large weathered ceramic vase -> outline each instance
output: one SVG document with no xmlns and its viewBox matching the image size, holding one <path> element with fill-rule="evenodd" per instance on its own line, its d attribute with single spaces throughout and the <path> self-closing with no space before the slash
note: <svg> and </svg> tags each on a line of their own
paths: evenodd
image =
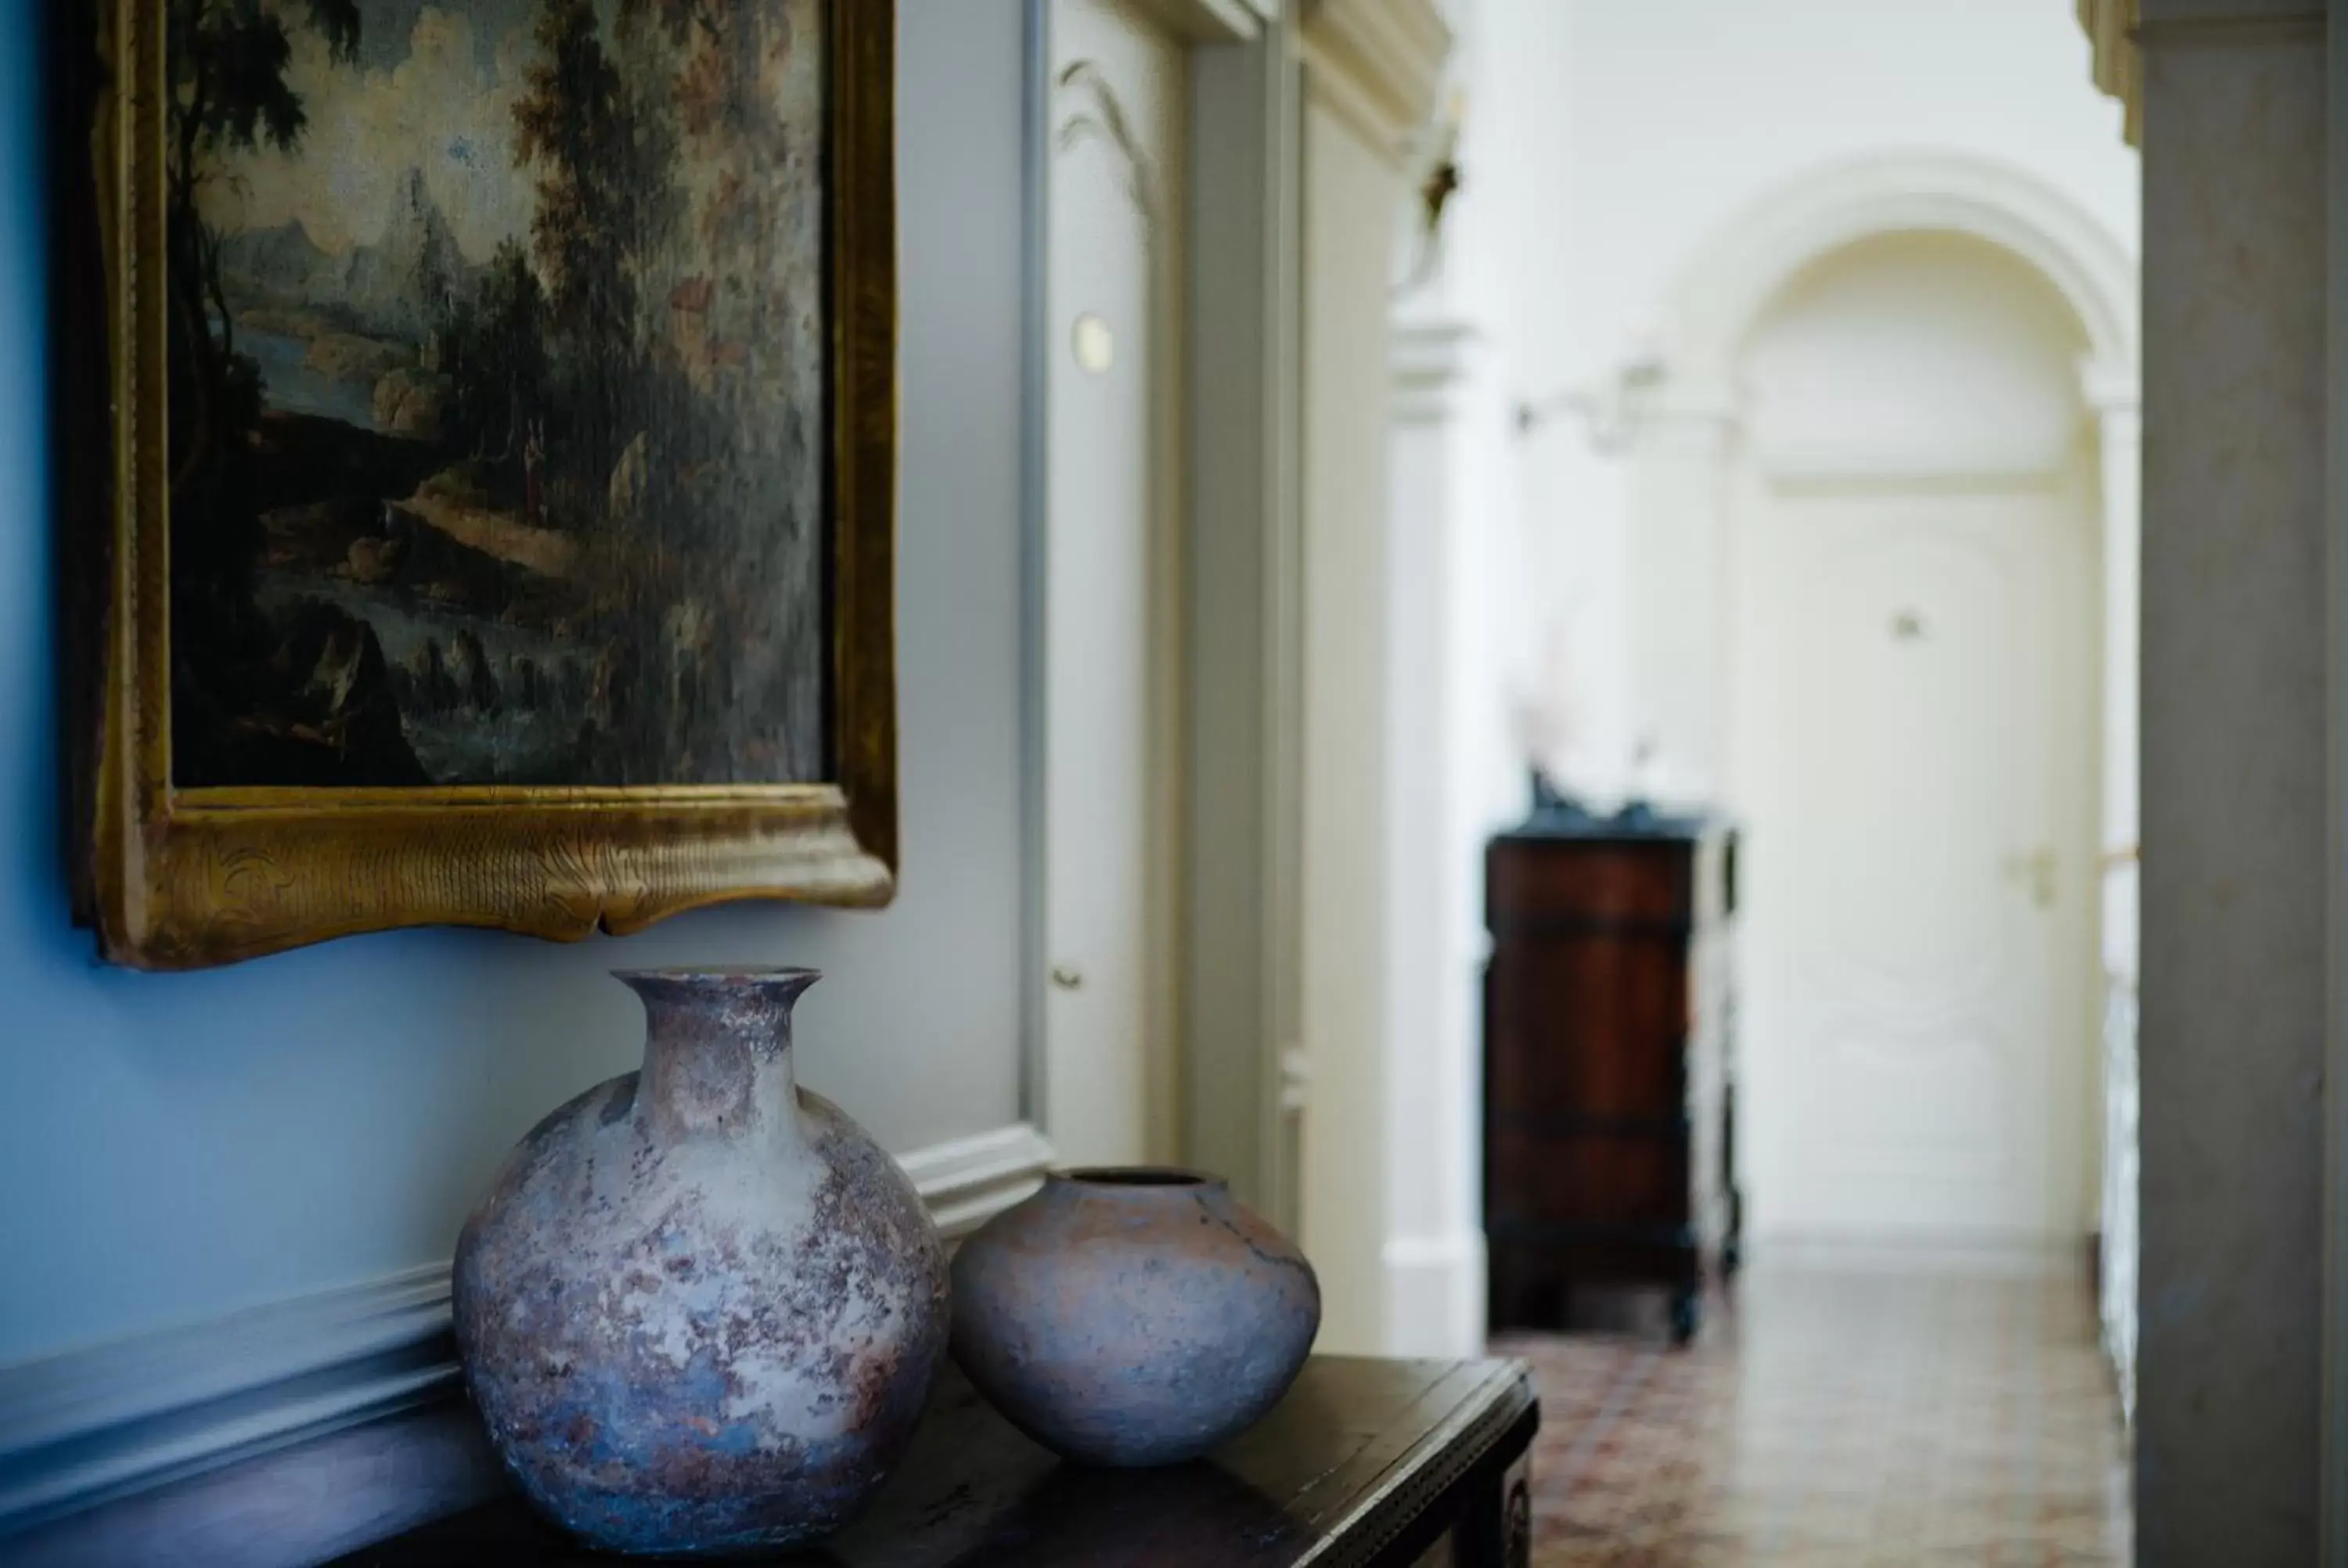
<svg viewBox="0 0 2348 1568">
<path fill-rule="evenodd" d="M 461 1235 L 454 1273 L 455 1325 L 469 1385 L 496 1446 L 530 1500 L 556 1521 L 596 1546 L 635 1554 L 720 1555 L 787 1546 L 829 1532 L 872 1492 L 911 1437 L 947 1337 L 947 1274 L 942 1250 L 919 1196 L 891 1157 L 832 1104 L 794 1084 L 791 1005 L 817 976 L 807 969 L 622 973 L 644 1000 L 649 1027 L 643 1068 L 591 1090 L 545 1118 L 519 1146 Z"/>
<path fill-rule="evenodd" d="M 1317 1331 L 1321 1305 L 1317 1280 L 1301 1253 L 1274 1228 L 1234 1201 L 1221 1179 L 1161 1169 L 1101 1169 L 1054 1174 L 1035 1195 L 995 1218 L 963 1243 L 953 1262 L 953 1354 L 974 1385 L 1025 1433 L 1069 1460 L 1107 1466 L 1169 1464 L 1198 1457 L 1262 1418 L 1296 1378 Z"/>
</svg>

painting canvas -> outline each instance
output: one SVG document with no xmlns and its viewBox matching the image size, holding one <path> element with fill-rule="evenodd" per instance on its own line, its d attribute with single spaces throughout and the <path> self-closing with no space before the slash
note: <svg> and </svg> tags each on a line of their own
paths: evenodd
<svg viewBox="0 0 2348 1568">
<path fill-rule="evenodd" d="M 637 784 L 808 781 L 824 776 L 826 348 L 824 211 L 826 47 L 820 0 L 171 0 L 169 202 L 174 780 L 185 785 Z"/>
<path fill-rule="evenodd" d="M 573 939 L 733 897 L 885 903 L 894 889 L 897 849 L 893 590 L 896 313 L 893 0 L 99 0 L 65 59 L 54 101 L 88 127 L 93 177 L 60 207 L 61 305 L 103 350 L 62 363 L 59 425 L 75 452 L 59 487 L 76 646 L 63 675 L 74 777 L 77 908 L 115 960 L 192 968 L 383 927 L 455 922 Z"/>
</svg>

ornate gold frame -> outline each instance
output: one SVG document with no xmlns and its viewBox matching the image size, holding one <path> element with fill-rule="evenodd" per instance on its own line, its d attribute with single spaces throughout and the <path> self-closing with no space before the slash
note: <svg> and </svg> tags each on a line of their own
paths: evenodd
<svg viewBox="0 0 2348 1568">
<path fill-rule="evenodd" d="M 165 426 L 164 37 L 162 0 L 105 0 L 98 39 L 107 75 L 92 133 L 113 423 L 102 623 L 87 641 L 104 661 L 95 687 L 95 752 L 77 808 L 77 901 L 109 960 L 159 970 L 220 965 L 356 932 L 436 923 L 499 927 L 560 940 L 631 932 L 679 911 L 736 898 L 782 898 L 876 907 L 892 897 L 898 856 L 892 566 L 897 413 L 892 0 L 830 0 L 830 147 L 828 224 L 832 284 L 833 783 L 777 786 L 299 788 L 175 788 L 171 785 Z"/>
</svg>

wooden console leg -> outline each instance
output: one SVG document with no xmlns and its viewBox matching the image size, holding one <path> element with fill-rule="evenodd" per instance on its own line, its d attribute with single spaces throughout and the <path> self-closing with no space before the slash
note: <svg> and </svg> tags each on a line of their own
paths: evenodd
<svg viewBox="0 0 2348 1568">
<path fill-rule="evenodd" d="M 1694 1285 L 1683 1285 L 1673 1289 L 1671 1304 L 1671 1327 L 1673 1345 L 1684 1347 L 1692 1341 L 1700 1328 L 1702 1313 L 1700 1287 Z"/>
</svg>

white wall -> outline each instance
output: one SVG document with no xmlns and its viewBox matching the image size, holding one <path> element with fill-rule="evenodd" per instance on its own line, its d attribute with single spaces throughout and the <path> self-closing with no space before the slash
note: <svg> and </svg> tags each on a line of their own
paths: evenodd
<svg viewBox="0 0 2348 1568">
<path fill-rule="evenodd" d="M 801 1081 L 835 1098 L 899 1153 L 1007 1124 L 1020 1118 L 1022 825 L 1022 333 L 1025 68 L 1022 0 L 903 0 L 901 59 L 903 292 L 903 436 L 899 601 L 904 871 L 897 904 L 878 916 L 761 907 L 684 917 L 627 941 L 559 948 L 520 938 L 438 930 L 361 938 L 206 974 L 155 977 L 98 968 L 88 935 L 70 928 L 58 842 L 42 353 L 77 351 L 77 340 L 45 333 L 43 209 L 34 0 L 0 4 L 5 134 L 0 134 L 0 318 L 11 373 L 0 387 L 0 445 L 12 476 L 0 541 L 0 1063 L 10 1089 L 0 1103 L 0 1363 L 378 1276 L 442 1259 L 497 1163 L 538 1116 L 592 1082 L 633 1065 L 641 1045 L 641 1009 L 603 971 L 617 965 L 753 960 L 811 962 L 829 973 L 803 1005 Z"/>
<path fill-rule="evenodd" d="M 1578 129 L 1570 112 L 1575 61 L 1573 6 L 1565 0 L 1469 0 L 1460 7 L 1451 104 L 1464 121 L 1458 155 L 1464 183 L 1447 217 L 1443 272 L 1427 298 L 1406 302 L 1414 316 L 1459 323 L 1476 333 L 1500 421 L 1480 436 L 1496 466 L 1485 487 L 1505 518 L 1513 569 L 1507 604 L 1492 606 L 1500 638 L 1493 657 L 1514 742 L 1598 794 L 1619 791 L 1628 743 L 1620 682 L 1574 679 L 1586 671 L 1620 671 L 1623 637 L 1622 530 L 1592 525 L 1624 496 L 1619 467 L 1597 459 L 1581 439 L 1520 438 L 1511 423 L 1516 402 L 1557 387 L 1580 304 L 1564 270 L 1581 248 L 1574 202 Z"/>
<path fill-rule="evenodd" d="M 1832 165 L 1871 155 L 1922 150 L 1992 159 L 2025 169 L 2079 206 L 2133 252 L 2137 217 L 2136 156 L 2119 139 L 2117 108 L 2087 87 L 2088 46 L 2068 6 L 2054 0 L 1971 0 L 1963 5 L 1890 5 L 1858 0 L 1480 0 L 1469 27 L 1468 151 L 1459 260 L 1496 324 L 1496 348 L 1524 396 L 1539 401 L 1570 389 L 1602 390 L 1630 359 L 1659 350 L 1668 368 L 1673 334 L 1666 302 L 1716 234 L 1776 188 Z M 1549 654 L 1540 677 L 1545 724 L 1570 784 L 1603 800 L 1639 784 L 1632 757 L 1653 718 L 1632 696 L 1629 498 L 1619 461 L 1591 453 L 1585 422 L 1570 414 L 1550 418 L 1523 447 L 1519 474 L 1548 564 L 1537 589 L 1555 621 L 1535 640 Z"/>
<path fill-rule="evenodd" d="M 1876 0 L 1571 0 L 1570 67 L 1562 86 L 1570 118 L 1572 250 L 1558 285 L 1574 301 L 1557 369 L 1569 379 L 1603 372 L 1642 330 L 1669 331 L 1658 313 L 1672 285 L 1715 232 L 1776 186 L 1837 160 L 1902 149 L 1972 153 L 2024 169 L 2067 195 L 2131 246 L 2137 229 L 2137 159 L 2118 137 L 2118 108 L 2087 87 L 2089 47 L 2068 6 L 2051 0 L 1970 0 L 1964 5 L 1887 5 Z"/>
</svg>

